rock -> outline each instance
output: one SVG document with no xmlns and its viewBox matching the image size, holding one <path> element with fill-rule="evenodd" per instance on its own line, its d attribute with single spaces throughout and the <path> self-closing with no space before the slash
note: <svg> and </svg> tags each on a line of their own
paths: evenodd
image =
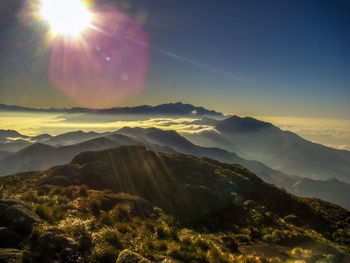
<svg viewBox="0 0 350 263">
<path fill-rule="evenodd" d="M 6 217 L 6 210 L 8 207 L 9 206 L 1 203 L 0 204 L 0 224 L 4 225 L 4 223 L 5 225 L 7 220 Z"/>
<path fill-rule="evenodd" d="M 23 261 L 23 254 L 21 250 L 13 249 L 2 249 L 1 247 L 0 252 L 0 262 L 3 263 L 22 263 Z"/>
<path fill-rule="evenodd" d="M 130 195 L 128 194 L 120 193 L 118 194 L 110 194 L 104 195 L 99 198 L 100 206 L 101 204 L 101 209 L 107 211 L 113 209 L 116 205 L 121 204 L 125 204 L 130 207 L 131 213 L 135 216 L 146 217 L 150 217 L 150 216 L 155 214 L 154 209 L 150 202 L 142 198 L 135 196 Z"/>
<path fill-rule="evenodd" d="M 13 206 L 9 206 L 6 210 L 6 219 L 9 225 L 13 228 L 18 232 L 22 234 L 27 234 L 31 232 L 34 224 L 40 222 L 40 220 L 38 216 L 31 211 L 24 207 L 19 205 L 11 205 Z"/>
<path fill-rule="evenodd" d="M 59 186 L 70 186 L 74 184 L 68 177 L 64 176 L 55 176 L 46 179 L 42 181 L 37 185 L 40 186 L 46 185 Z"/>
<path fill-rule="evenodd" d="M 118 258 L 115 263 L 152 263 L 151 261 L 134 252 L 130 251 L 132 250 L 125 249 L 119 254 Z"/>
<path fill-rule="evenodd" d="M 64 235 L 63 231 L 56 229 L 52 229 L 40 234 L 35 244 L 36 250 L 41 255 L 45 255 L 45 260 L 48 260 L 48 262 L 53 262 L 57 259 L 59 259 L 63 262 L 75 262 L 79 255 L 78 250 L 78 246 L 77 242 L 70 238 Z"/>
<path fill-rule="evenodd" d="M 5 200 L 1 199 L 3 200 L 0 200 L 0 224 L 5 225 L 7 225 L 8 224 L 6 214 L 7 208 L 14 205 L 18 205 L 30 210 L 32 209 L 31 205 L 28 204 L 22 201 L 9 199 Z"/>
<path fill-rule="evenodd" d="M 31 210 L 32 208 L 33 207 L 29 204 L 23 201 L 17 200 L 7 199 L 4 199 L 0 200 L 0 205 L 10 206 L 15 205 L 19 205 L 27 209 Z"/>
<path fill-rule="evenodd" d="M 0 227 L 0 247 L 4 248 L 13 247 L 17 246 L 21 240 L 22 238 L 15 232 L 5 227 Z"/>
</svg>

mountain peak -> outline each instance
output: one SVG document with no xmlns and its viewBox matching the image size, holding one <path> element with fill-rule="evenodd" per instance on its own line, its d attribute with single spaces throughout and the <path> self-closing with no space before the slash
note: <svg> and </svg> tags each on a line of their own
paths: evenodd
<svg viewBox="0 0 350 263">
<path fill-rule="evenodd" d="M 234 115 L 220 122 L 216 125 L 216 129 L 222 132 L 239 132 L 237 133 L 246 132 L 252 132 L 263 129 L 276 128 L 275 126 L 270 123 L 258 120 L 254 118 L 250 117 L 240 117 L 236 115 Z"/>
<path fill-rule="evenodd" d="M 5 130 L 1 129 L 0 132 L 0 137 L 11 138 L 27 138 L 27 136 L 25 136 L 18 132 L 14 130 Z"/>
</svg>

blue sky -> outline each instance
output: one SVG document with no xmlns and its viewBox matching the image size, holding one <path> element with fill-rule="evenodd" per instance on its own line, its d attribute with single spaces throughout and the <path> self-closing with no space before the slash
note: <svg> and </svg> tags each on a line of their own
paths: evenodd
<svg viewBox="0 0 350 263">
<path fill-rule="evenodd" d="M 289 1 L 268 0 L 264 1 L 252 0 L 203 0 L 199 1 L 189 0 L 150 0 L 148 1 L 124 1 L 130 9 L 126 10 L 131 16 L 142 13 L 146 15 L 144 27 L 149 34 L 151 46 L 146 88 L 138 94 L 120 102 L 120 105 L 151 104 L 180 101 L 201 105 L 228 113 L 246 115 L 268 115 L 337 118 L 350 118 L 350 33 L 350 1 L 298 0 Z M 0 103 L 19 104 L 29 106 L 47 107 L 76 106 L 75 102 L 66 98 L 55 89 L 48 79 L 47 68 L 47 51 L 38 53 L 36 49 L 41 39 L 16 19 L 19 9 L 8 1 L 1 6 L 2 11 L 7 8 L 9 12 L 0 12 L 1 39 L 0 52 Z"/>
</svg>

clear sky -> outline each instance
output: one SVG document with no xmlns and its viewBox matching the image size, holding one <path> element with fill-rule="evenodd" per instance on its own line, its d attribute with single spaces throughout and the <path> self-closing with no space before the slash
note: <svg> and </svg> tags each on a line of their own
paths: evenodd
<svg viewBox="0 0 350 263">
<path fill-rule="evenodd" d="M 155 104 L 180 101 L 203 106 L 231 114 L 260 116 L 267 115 L 331 118 L 350 118 L 350 15 L 350 2 L 346 0 L 222 0 L 218 1 L 210 0 L 158 0 L 130 1 L 103 1 L 109 3 L 114 2 L 132 17 L 142 15 L 144 22 L 142 26 L 149 36 L 149 57 L 144 89 L 120 101 L 116 106 L 143 104 Z M 68 98 L 56 88 L 49 76 L 49 60 L 51 49 L 50 44 L 42 42 L 41 30 L 32 30 L 37 26 L 27 17 L 21 16 L 22 0 L 2 0 L 0 4 L 0 103 L 40 107 L 56 107 L 79 106 L 78 102 Z"/>
</svg>

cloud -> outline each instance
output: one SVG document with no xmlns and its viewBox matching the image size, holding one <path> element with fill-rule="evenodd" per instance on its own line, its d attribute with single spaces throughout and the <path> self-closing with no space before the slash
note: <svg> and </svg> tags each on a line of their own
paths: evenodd
<svg viewBox="0 0 350 263">
<path fill-rule="evenodd" d="M 345 149 L 349 150 L 350 140 L 350 120 L 344 119 L 333 119 L 311 118 L 278 117 L 261 117 L 260 119 L 268 121 L 274 124 L 279 127 L 283 130 L 287 130 L 296 133 L 306 139 L 329 146 L 333 148 L 341 149 Z"/>
<path fill-rule="evenodd" d="M 175 130 L 181 133 L 195 133 L 214 130 L 214 129 L 211 125 L 196 124 L 197 118 L 152 118 L 144 120 L 125 120 L 111 121 L 110 117 L 101 122 L 90 121 L 87 119 L 83 119 L 78 116 L 72 122 L 72 119 L 66 119 L 65 116 L 56 114 L 38 114 L 18 113 L 14 114 L 8 113 L 4 113 L 0 118 L 0 122 L 8 129 L 13 129 L 27 135 L 35 135 L 43 133 L 48 133 L 53 135 L 75 130 L 94 131 L 105 132 L 118 130 L 124 127 L 157 128 L 165 130 Z"/>
</svg>

